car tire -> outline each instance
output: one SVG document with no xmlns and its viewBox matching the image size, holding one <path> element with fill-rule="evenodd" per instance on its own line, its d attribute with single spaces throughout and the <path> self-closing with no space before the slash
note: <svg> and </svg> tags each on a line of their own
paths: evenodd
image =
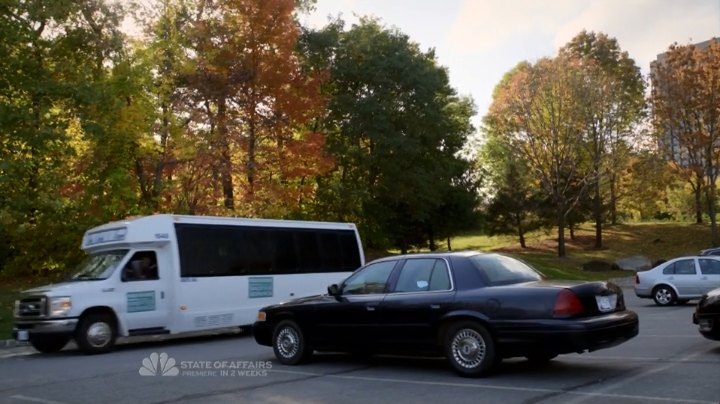
<svg viewBox="0 0 720 404">
<path fill-rule="evenodd" d="M 49 336 L 42 335 L 40 336 L 34 336 L 30 337 L 30 344 L 38 351 L 44 353 L 51 353 L 58 352 L 66 346 L 70 339 L 69 337 L 65 337 Z"/>
<path fill-rule="evenodd" d="M 467 321 L 452 324 L 448 329 L 445 337 L 444 346 L 445 354 L 448 361 L 454 370 L 460 375 L 466 377 L 476 377 L 485 375 L 497 364 L 496 355 L 495 343 L 491 335 L 485 327 L 477 322 Z"/>
<path fill-rule="evenodd" d="M 113 348 L 117 335 L 117 328 L 115 319 L 110 314 L 90 314 L 82 318 L 75 337 L 78 346 L 83 353 L 88 354 L 98 354 L 108 352 Z"/>
<path fill-rule="evenodd" d="M 273 350 L 276 357 L 283 365 L 297 365 L 307 361 L 312 356 L 313 350 L 308 346 L 305 335 L 300 327 L 295 321 L 289 320 L 282 320 L 275 328 L 273 333 L 272 342 Z"/>
<path fill-rule="evenodd" d="M 675 293 L 673 289 L 666 285 L 659 285 L 653 289 L 653 299 L 657 305 L 662 306 L 667 306 L 672 305 L 676 302 L 677 298 Z"/>
</svg>

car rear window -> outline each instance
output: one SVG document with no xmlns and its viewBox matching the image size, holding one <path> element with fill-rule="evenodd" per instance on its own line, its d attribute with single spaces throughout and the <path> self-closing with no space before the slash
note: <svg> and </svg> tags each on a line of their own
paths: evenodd
<svg viewBox="0 0 720 404">
<path fill-rule="evenodd" d="M 500 255 L 478 255 L 470 258 L 470 260 L 481 273 L 490 286 L 495 286 L 537 281 L 542 279 L 541 275 L 528 265 L 519 260 L 513 258 Z"/>
</svg>

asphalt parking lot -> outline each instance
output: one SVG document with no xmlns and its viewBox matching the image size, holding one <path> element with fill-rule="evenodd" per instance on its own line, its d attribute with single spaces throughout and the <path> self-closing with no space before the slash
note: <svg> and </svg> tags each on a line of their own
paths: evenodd
<svg viewBox="0 0 720 404">
<path fill-rule="evenodd" d="M 171 341 L 121 344 L 116 351 L 106 355 L 86 356 L 70 347 L 58 354 L 44 355 L 33 352 L 28 346 L 0 350 L 0 403 L 70 403 L 125 402 L 163 403 L 167 402 L 214 403 L 262 402 L 273 403 L 449 402 L 456 403 L 720 403 L 720 343 L 702 338 L 692 322 L 693 302 L 682 306 L 656 307 L 652 301 L 636 299 L 631 289 L 625 289 L 627 305 L 640 315 L 640 334 L 635 339 L 616 347 L 591 353 L 560 356 L 550 363 L 539 367 L 520 359 L 506 360 L 491 377 L 471 379 L 457 377 L 442 359 L 381 356 L 361 359 L 335 354 L 318 355 L 311 364 L 293 367 L 283 366 L 275 362 L 271 348 L 258 346 L 251 337 L 237 334 L 183 339 Z M 143 376 L 144 360 L 163 353 L 167 370 L 177 369 L 164 375 Z"/>
</svg>

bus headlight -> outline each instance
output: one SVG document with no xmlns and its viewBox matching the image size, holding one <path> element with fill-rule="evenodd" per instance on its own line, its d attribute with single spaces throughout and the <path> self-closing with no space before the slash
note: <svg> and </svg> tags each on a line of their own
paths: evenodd
<svg viewBox="0 0 720 404">
<path fill-rule="evenodd" d="M 266 321 L 266 313 L 263 311 L 259 311 L 257 315 L 257 317 L 256 321 L 261 322 Z"/>
<path fill-rule="evenodd" d="M 53 317 L 57 316 L 58 317 L 67 315 L 72 307 L 71 298 L 69 297 L 50 297 L 50 308 L 49 315 Z"/>
</svg>

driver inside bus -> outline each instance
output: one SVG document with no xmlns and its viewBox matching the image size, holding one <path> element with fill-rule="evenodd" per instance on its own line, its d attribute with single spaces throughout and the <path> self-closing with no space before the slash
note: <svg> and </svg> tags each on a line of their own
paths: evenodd
<svg viewBox="0 0 720 404">
<path fill-rule="evenodd" d="M 158 279 L 158 275 L 157 266 L 154 259 L 149 255 L 144 255 L 137 259 L 132 259 L 123 270 L 122 277 L 122 281 L 133 281 L 153 279 Z"/>
</svg>

